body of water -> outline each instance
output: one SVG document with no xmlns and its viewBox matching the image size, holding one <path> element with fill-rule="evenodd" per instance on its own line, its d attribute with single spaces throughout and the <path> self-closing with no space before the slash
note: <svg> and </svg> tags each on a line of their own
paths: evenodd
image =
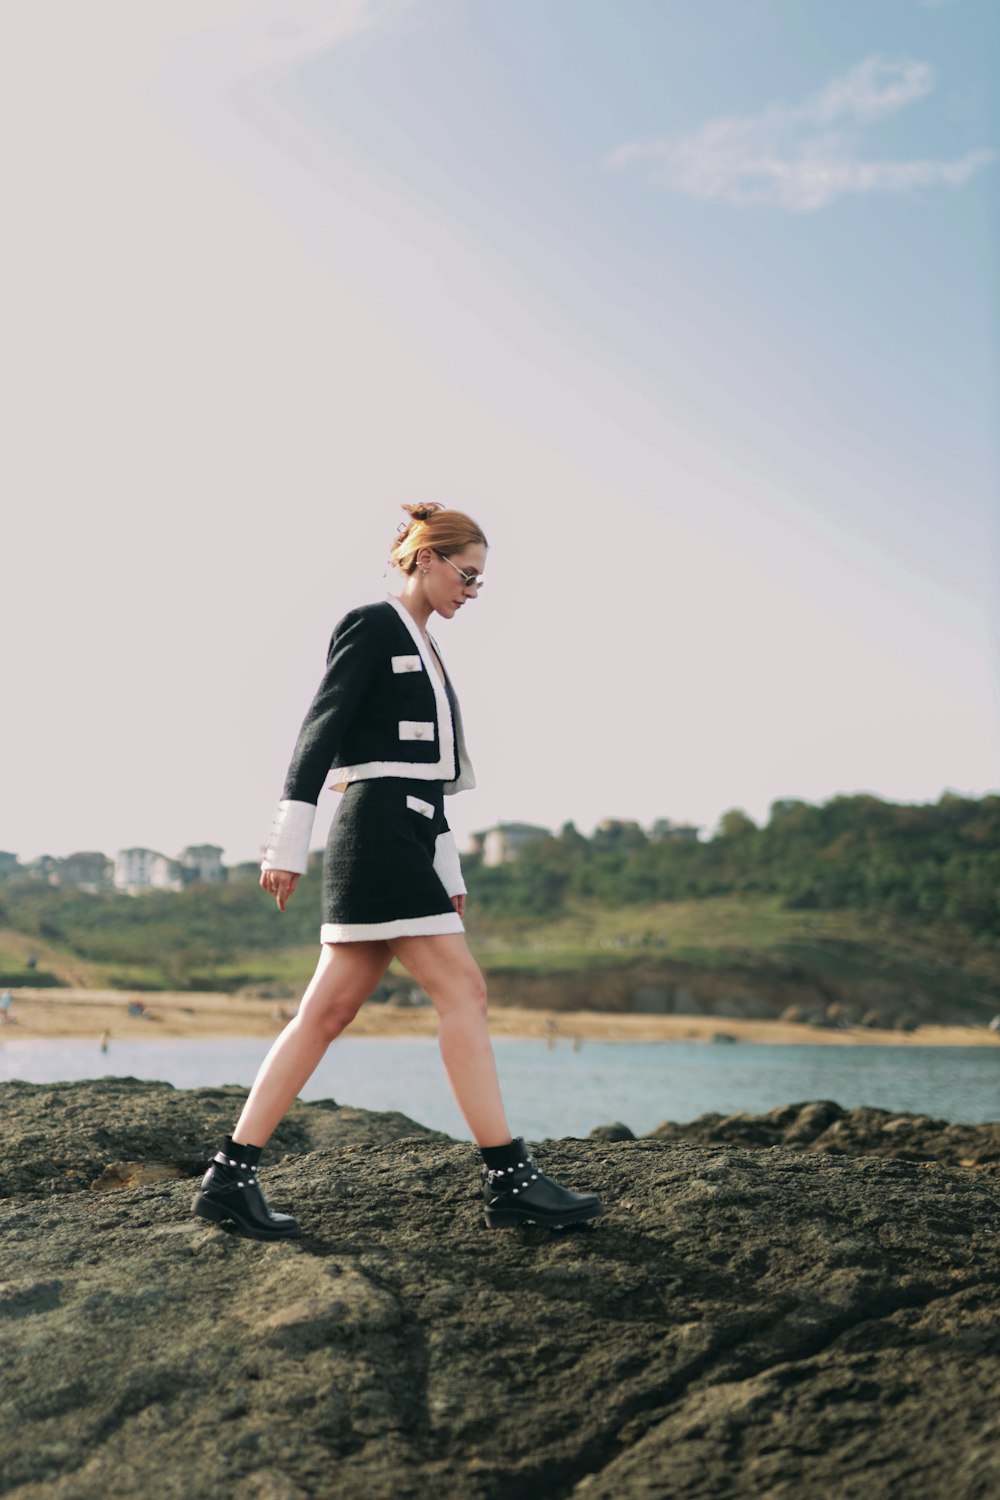
<svg viewBox="0 0 1000 1500">
<path fill-rule="evenodd" d="M 793 1102 L 830 1098 L 845 1108 L 868 1104 L 893 1111 L 922 1113 L 961 1124 L 1000 1119 L 1000 1047 L 962 1047 L 711 1044 L 692 1042 L 585 1042 L 575 1051 L 570 1042 L 495 1038 L 493 1043 L 508 1118 L 514 1132 L 535 1140 L 564 1136 L 585 1137 L 597 1125 L 619 1120 L 641 1135 L 665 1120 L 687 1122 L 708 1111 L 758 1113 Z M 165 1081 L 184 1088 L 232 1084 L 249 1087 L 270 1045 L 268 1039 L 113 1041 L 103 1054 L 97 1040 L 18 1039 L 0 1042 L 0 1079 L 48 1083 L 113 1076 Z M 466 1141 L 472 1138 L 453 1098 L 435 1038 L 340 1038 L 334 1043 L 301 1094 L 304 1099 L 328 1098 L 368 1110 L 399 1110 L 417 1122 Z"/>
</svg>

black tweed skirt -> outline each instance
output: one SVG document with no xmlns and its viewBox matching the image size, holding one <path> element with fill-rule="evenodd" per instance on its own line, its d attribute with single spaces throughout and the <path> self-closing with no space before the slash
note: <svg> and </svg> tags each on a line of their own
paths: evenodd
<svg viewBox="0 0 1000 1500">
<path fill-rule="evenodd" d="M 465 928 L 434 867 L 436 840 L 446 829 L 443 783 L 439 781 L 379 777 L 351 782 L 342 794 L 330 828 L 324 855 L 321 943 L 337 943 L 416 935 L 459 933 Z"/>
</svg>

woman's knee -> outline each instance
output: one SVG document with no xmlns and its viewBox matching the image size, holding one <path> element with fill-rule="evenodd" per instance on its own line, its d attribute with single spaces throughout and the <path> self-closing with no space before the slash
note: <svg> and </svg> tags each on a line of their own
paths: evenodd
<svg viewBox="0 0 1000 1500">
<path fill-rule="evenodd" d="M 319 966 L 299 1008 L 298 1019 L 303 1026 L 329 1040 L 333 1039 L 354 1020 L 365 1001 L 378 984 L 388 964 L 389 952 L 353 952 L 348 959 L 326 947 Z M 371 944 L 364 947 L 374 949 L 383 945 Z"/>
<path fill-rule="evenodd" d="M 470 977 L 470 992 L 472 1003 L 485 1014 L 487 1009 L 488 995 L 487 983 L 484 975 L 477 965 Z"/>
<path fill-rule="evenodd" d="M 296 1021 L 299 1028 L 328 1043 L 334 1040 L 357 1016 L 365 997 L 357 998 L 340 997 L 336 1000 L 323 1000 L 319 995 L 306 998 L 300 1006 Z"/>
<path fill-rule="evenodd" d="M 446 981 L 430 989 L 431 998 L 440 1014 L 460 1012 L 466 1015 L 474 1014 L 485 1019 L 487 1012 L 487 986 L 485 978 L 478 966 L 474 965 L 460 975 L 449 975 Z"/>
</svg>

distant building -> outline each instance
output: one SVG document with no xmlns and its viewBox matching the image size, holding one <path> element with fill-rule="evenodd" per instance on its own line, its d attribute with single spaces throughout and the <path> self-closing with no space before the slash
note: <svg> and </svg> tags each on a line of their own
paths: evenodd
<svg viewBox="0 0 1000 1500">
<path fill-rule="evenodd" d="M 0 880 L 8 878 L 23 872 L 17 855 L 6 851 L 0 851 Z"/>
<path fill-rule="evenodd" d="M 114 871 L 114 862 L 101 852 L 88 851 L 75 853 L 58 861 L 57 880 L 60 885 L 72 885 L 91 892 L 97 892 L 108 888 L 111 884 Z"/>
<path fill-rule="evenodd" d="M 700 825 L 681 824 L 675 823 L 669 818 L 661 817 L 654 821 L 649 830 L 649 837 L 651 841 L 677 840 L 686 841 L 696 841 L 700 830 Z"/>
<path fill-rule="evenodd" d="M 137 847 L 128 849 L 119 850 L 116 857 L 113 880 L 115 888 L 131 894 L 151 887 L 154 862 L 165 858 L 156 851 L 145 848 Z"/>
<path fill-rule="evenodd" d="M 499 866 L 517 858 L 524 845 L 535 839 L 551 837 L 551 831 L 546 828 L 525 823 L 516 822 L 499 824 L 489 829 L 472 834 L 470 852 L 481 857 L 484 866 Z"/>
<path fill-rule="evenodd" d="M 180 861 L 158 853 L 151 864 L 149 884 L 151 888 L 172 891 L 179 891 L 192 881 L 193 876 Z"/>
<path fill-rule="evenodd" d="M 205 845 L 184 847 L 178 858 L 181 865 L 194 872 L 193 879 L 209 883 L 218 883 L 227 879 L 227 872 L 222 863 L 223 848 L 219 846 Z"/>
<path fill-rule="evenodd" d="M 30 861 L 26 867 L 27 872 L 33 879 L 37 879 L 53 885 L 58 884 L 58 876 L 60 861 L 52 856 L 47 854 Z"/>
<path fill-rule="evenodd" d="M 222 848 L 217 845 L 187 846 L 178 858 L 169 857 L 158 851 L 139 847 L 119 851 L 114 866 L 114 887 L 131 895 L 149 889 L 180 891 L 197 881 L 216 883 L 226 880 L 228 872 L 221 862 Z"/>
</svg>

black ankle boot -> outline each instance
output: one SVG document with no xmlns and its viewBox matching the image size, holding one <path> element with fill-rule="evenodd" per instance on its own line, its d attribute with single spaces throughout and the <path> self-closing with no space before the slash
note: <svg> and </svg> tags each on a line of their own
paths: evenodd
<svg viewBox="0 0 1000 1500">
<path fill-rule="evenodd" d="M 227 1135 L 222 1149 L 215 1154 L 192 1204 L 194 1214 L 215 1222 L 233 1222 L 238 1233 L 246 1237 L 262 1240 L 284 1239 L 300 1235 L 301 1231 L 297 1221 L 290 1215 L 272 1211 L 267 1205 L 255 1174 L 262 1148 L 233 1142 Z"/>
<path fill-rule="evenodd" d="M 506 1167 L 489 1168 L 484 1162 L 481 1170 L 484 1200 L 484 1216 L 488 1227 L 503 1227 L 529 1221 L 558 1227 L 594 1218 L 606 1210 L 596 1195 L 577 1193 L 564 1188 L 543 1173 L 528 1153 L 522 1138 L 518 1137 L 510 1144 L 517 1148 L 517 1162 Z"/>
</svg>

